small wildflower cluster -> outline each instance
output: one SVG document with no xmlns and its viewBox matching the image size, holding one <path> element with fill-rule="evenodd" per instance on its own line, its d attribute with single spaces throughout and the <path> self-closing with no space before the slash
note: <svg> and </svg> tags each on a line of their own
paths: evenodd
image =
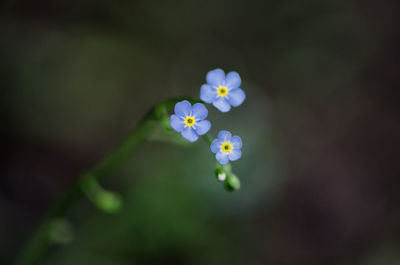
<svg viewBox="0 0 400 265">
<path fill-rule="evenodd" d="M 237 72 L 230 72 L 227 74 L 221 69 L 216 69 L 207 73 L 206 79 L 207 83 L 202 85 L 200 91 L 200 99 L 205 103 L 211 104 L 222 112 L 228 112 L 233 107 L 237 107 L 242 104 L 246 97 L 244 91 L 240 88 L 241 82 L 241 78 Z M 208 115 L 208 111 L 204 104 L 196 102 L 193 106 L 189 101 L 185 100 L 177 103 L 174 108 L 174 113 L 170 117 L 170 124 L 173 129 L 181 134 L 183 138 L 190 142 L 196 142 L 200 136 L 207 134 L 211 127 L 210 121 L 206 120 Z M 212 141 L 210 148 L 219 164 L 216 170 L 216 176 L 219 181 L 224 181 L 225 187 L 229 190 L 239 189 L 240 183 L 236 176 L 230 172 L 229 161 L 236 161 L 241 157 L 242 139 L 238 136 L 233 136 L 229 131 L 221 130 L 217 138 Z"/>
</svg>

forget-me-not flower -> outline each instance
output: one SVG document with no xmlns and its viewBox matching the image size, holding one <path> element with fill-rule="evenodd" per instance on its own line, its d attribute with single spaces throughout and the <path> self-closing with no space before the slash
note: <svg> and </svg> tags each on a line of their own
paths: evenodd
<svg viewBox="0 0 400 265">
<path fill-rule="evenodd" d="M 229 160 L 233 161 L 237 160 L 241 157 L 242 139 L 238 136 L 234 136 L 228 131 L 223 130 L 218 133 L 218 138 L 213 141 L 210 147 L 211 151 L 216 154 L 216 160 L 222 165 L 228 164 Z"/>
<path fill-rule="evenodd" d="M 197 103 L 192 106 L 189 101 L 185 100 L 177 103 L 174 108 L 175 114 L 171 115 L 170 120 L 170 124 L 172 128 L 176 131 L 181 133 L 182 137 L 191 142 L 197 141 L 199 135 L 203 135 L 208 132 L 211 127 L 211 123 L 207 120 L 205 120 L 208 114 L 207 108 L 201 103 Z"/>
<path fill-rule="evenodd" d="M 228 112 L 231 108 L 231 106 L 235 107 L 239 106 L 243 102 L 246 97 L 244 91 L 240 88 L 241 82 L 241 78 L 237 72 L 229 72 L 226 76 L 222 69 L 216 69 L 207 73 L 206 79 L 207 83 L 201 86 L 200 96 L 201 100 L 207 103 L 211 103 L 218 109 L 222 112 Z"/>
</svg>

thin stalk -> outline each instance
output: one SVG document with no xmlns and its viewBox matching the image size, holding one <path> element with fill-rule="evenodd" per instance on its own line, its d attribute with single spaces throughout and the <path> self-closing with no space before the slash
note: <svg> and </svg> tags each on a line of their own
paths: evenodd
<svg viewBox="0 0 400 265">
<path fill-rule="evenodd" d="M 203 135 L 203 139 L 210 145 L 212 144 L 212 138 L 210 134 L 208 133 L 207 133 Z"/>
<path fill-rule="evenodd" d="M 178 102 L 185 99 L 193 103 L 198 101 L 186 98 L 173 99 L 162 102 L 158 104 L 150 110 L 125 139 L 116 149 L 107 155 L 96 165 L 79 176 L 59 197 L 53 204 L 49 211 L 44 216 L 39 226 L 18 256 L 15 265 L 35 265 L 40 263 L 45 256 L 48 250 L 52 245 L 53 241 L 50 235 L 50 229 L 54 219 L 63 218 L 71 207 L 82 198 L 86 195 L 82 189 L 82 183 L 87 183 L 92 178 L 98 181 L 103 180 L 118 168 L 130 157 L 133 152 L 141 143 L 147 139 L 159 121 L 165 120 L 165 116 L 170 109 Z"/>
</svg>

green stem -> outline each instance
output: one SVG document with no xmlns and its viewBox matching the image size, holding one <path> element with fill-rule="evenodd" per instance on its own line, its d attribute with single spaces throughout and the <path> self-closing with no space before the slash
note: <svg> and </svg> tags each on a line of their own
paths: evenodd
<svg viewBox="0 0 400 265">
<path fill-rule="evenodd" d="M 15 265 L 32 265 L 39 264 L 52 244 L 52 240 L 50 236 L 50 231 L 51 225 L 54 219 L 64 217 L 70 208 L 85 195 L 83 187 L 87 183 L 93 180 L 100 181 L 108 176 L 131 156 L 132 152 L 148 137 L 158 122 L 165 118 L 167 110 L 171 109 L 178 102 L 186 99 L 193 103 L 198 101 L 186 98 L 179 98 L 162 102 L 151 109 L 138 124 L 127 137 L 123 143 L 118 146 L 115 150 L 103 158 L 97 165 L 80 175 L 54 203 L 50 210 L 44 216 L 41 223 L 17 258 Z"/>
<path fill-rule="evenodd" d="M 210 145 L 212 144 L 212 136 L 211 138 L 210 134 L 207 133 L 203 135 L 203 139 Z"/>
</svg>

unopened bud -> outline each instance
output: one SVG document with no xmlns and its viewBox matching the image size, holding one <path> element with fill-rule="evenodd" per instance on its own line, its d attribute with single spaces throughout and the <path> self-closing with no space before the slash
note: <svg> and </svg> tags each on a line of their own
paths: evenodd
<svg viewBox="0 0 400 265">
<path fill-rule="evenodd" d="M 224 182 L 226 190 L 231 191 L 238 190 L 240 187 L 240 182 L 237 176 L 233 174 L 230 175 L 229 174 Z"/>
<path fill-rule="evenodd" d="M 110 213 L 114 213 L 118 212 L 121 208 L 122 204 L 122 200 L 119 194 L 112 192 L 103 190 L 99 190 L 95 195 L 93 199 L 95 204 L 102 210 L 105 212 Z"/>
<path fill-rule="evenodd" d="M 224 181 L 226 178 L 226 173 L 220 173 L 220 175 L 219 173 L 217 177 L 220 182 Z"/>
<path fill-rule="evenodd" d="M 220 166 L 216 168 L 215 171 L 215 175 L 218 181 L 221 182 L 225 180 L 226 178 L 226 174 L 223 167 Z"/>
</svg>

